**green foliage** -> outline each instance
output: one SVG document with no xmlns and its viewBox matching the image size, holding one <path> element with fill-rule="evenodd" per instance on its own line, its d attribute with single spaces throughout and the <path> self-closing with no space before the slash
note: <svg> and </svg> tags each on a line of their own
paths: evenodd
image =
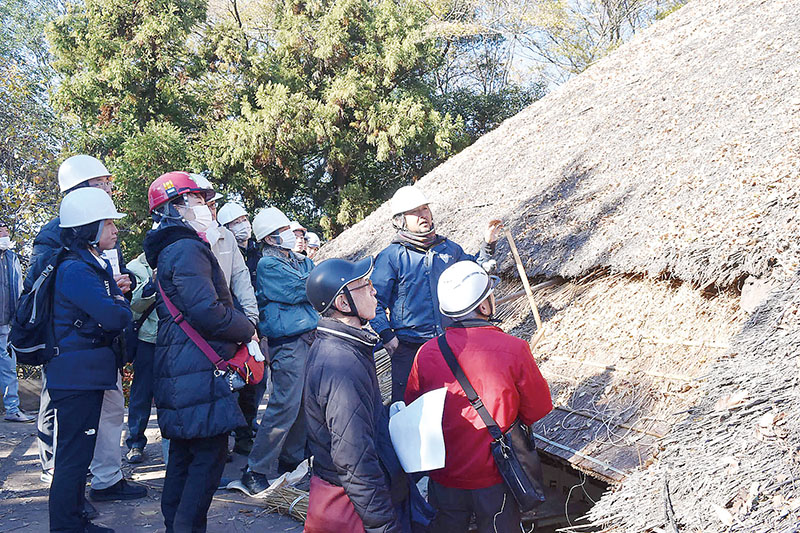
<svg viewBox="0 0 800 533">
<path fill-rule="evenodd" d="M 55 7 L 46 2 L 33 5 L 26 0 L 7 0 L 0 5 L 0 22 L 4 30 L 0 34 L 0 134 L 4 142 L 0 145 L 0 222 L 9 226 L 13 238 L 19 242 L 30 243 L 41 225 L 53 216 L 57 208 L 58 194 L 54 179 L 53 166 L 67 132 L 46 103 L 46 94 L 53 74 L 48 65 L 48 54 L 43 35 L 45 20 L 55 12 Z"/>
<path fill-rule="evenodd" d="M 252 205 L 263 199 L 279 203 L 290 211 L 306 218 L 327 214 L 332 233 L 358 220 L 369 208 L 385 198 L 387 191 L 418 177 L 452 153 L 463 126 L 459 118 L 435 109 L 433 98 L 434 89 L 424 77 L 437 67 L 443 42 L 423 34 L 428 14 L 417 2 L 347 0 L 318 2 L 276 2 L 271 15 L 273 33 L 267 52 L 241 49 L 246 37 L 230 37 L 235 31 L 228 27 L 224 41 L 217 33 L 215 52 L 219 58 L 250 54 L 250 86 L 257 87 L 253 93 L 244 92 L 240 116 L 213 124 L 202 141 L 207 166 L 215 175 L 231 177 L 228 181 Z M 232 49 L 220 48 L 223 42 L 231 43 Z"/>
<path fill-rule="evenodd" d="M 110 169 L 114 174 L 117 191 L 114 196 L 116 205 L 127 214 L 130 222 L 125 225 L 122 243 L 131 258 L 140 252 L 137 246 L 152 223 L 148 215 L 149 210 L 147 196 L 149 186 L 155 177 L 172 170 L 191 168 L 191 146 L 182 132 L 173 124 L 151 121 L 141 131 L 124 142 Z"/>
</svg>

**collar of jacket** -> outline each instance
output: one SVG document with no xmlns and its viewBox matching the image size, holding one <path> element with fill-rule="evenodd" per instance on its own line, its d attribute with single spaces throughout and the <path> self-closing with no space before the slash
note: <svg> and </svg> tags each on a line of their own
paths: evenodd
<svg viewBox="0 0 800 533">
<path fill-rule="evenodd" d="M 425 254 L 426 253 L 445 241 L 448 239 L 443 236 L 437 234 L 435 238 L 429 247 L 425 248 L 425 247 L 418 246 L 409 241 L 404 239 L 400 235 L 395 235 L 395 237 L 392 241 L 393 244 L 398 244 L 410 250 Z"/>
<path fill-rule="evenodd" d="M 202 242 L 207 246 L 209 245 L 192 229 L 183 225 L 176 225 L 171 225 L 161 226 L 157 229 L 148 231 L 143 242 L 143 247 L 147 261 L 154 270 L 157 267 L 158 257 L 162 250 L 168 246 L 182 239 L 192 239 Z"/>
<path fill-rule="evenodd" d="M 488 327 L 497 328 L 496 324 L 493 324 L 487 320 L 478 318 L 467 318 L 469 319 L 458 320 L 452 323 L 449 327 L 456 328 Z"/>
<path fill-rule="evenodd" d="M 362 349 L 366 347 L 372 349 L 378 343 L 379 337 L 368 330 L 350 326 L 336 319 L 323 317 L 320 320 L 317 327 L 317 334 L 330 335 L 354 344 Z"/>
<path fill-rule="evenodd" d="M 106 265 L 104 269 L 92 252 L 87 249 L 74 249 L 68 248 L 69 252 L 91 266 L 98 271 L 109 275 L 113 281 L 113 272 L 107 261 L 103 260 Z"/>
</svg>

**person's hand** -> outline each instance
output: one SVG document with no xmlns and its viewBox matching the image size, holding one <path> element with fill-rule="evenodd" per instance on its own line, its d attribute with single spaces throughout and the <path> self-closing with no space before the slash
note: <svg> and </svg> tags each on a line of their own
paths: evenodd
<svg viewBox="0 0 800 533">
<path fill-rule="evenodd" d="M 114 279 L 121 291 L 125 294 L 131 290 L 131 281 L 129 275 L 125 274 L 115 275 Z"/>
<path fill-rule="evenodd" d="M 384 344 L 384 346 L 390 356 L 395 352 L 399 345 L 399 341 L 397 337 L 394 337 L 392 340 Z"/>
<path fill-rule="evenodd" d="M 503 224 L 501 220 L 497 219 L 493 219 L 489 221 L 484 237 L 485 242 L 490 244 L 496 242 L 499 238 L 503 228 Z"/>
<path fill-rule="evenodd" d="M 253 336 L 252 335 L 251 341 L 255 341 L 257 344 L 259 341 L 259 337 L 257 329 L 256 331 Z"/>
</svg>

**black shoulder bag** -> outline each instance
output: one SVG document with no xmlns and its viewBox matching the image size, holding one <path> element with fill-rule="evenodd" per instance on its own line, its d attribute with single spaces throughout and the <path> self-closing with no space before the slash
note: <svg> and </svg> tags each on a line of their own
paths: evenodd
<svg viewBox="0 0 800 533">
<path fill-rule="evenodd" d="M 506 484 L 512 493 L 522 512 L 530 511 L 545 501 L 543 478 L 540 459 L 536 450 L 532 431 L 518 419 L 503 433 L 468 380 L 446 340 L 445 335 L 440 335 L 438 339 L 438 345 L 448 365 L 464 391 L 471 404 L 481 417 L 493 439 L 490 448 L 497 467 Z"/>
</svg>

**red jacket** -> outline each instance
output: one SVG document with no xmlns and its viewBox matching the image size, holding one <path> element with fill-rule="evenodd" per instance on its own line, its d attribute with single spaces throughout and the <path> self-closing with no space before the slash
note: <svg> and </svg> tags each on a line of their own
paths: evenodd
<svg viewBox="0 0 800 533">
<path fill-rule="evenodd" d="M 548 385 L 539 371 L 527 342 L 508 334 L 484 321 L 469 321 L 474 327 L 449 327 L 446 332 L 446 338 L 465 374 L 488 410 L 502 430 L 506 431 L 518 417 L 527 425 L 539 420 L 553 409 Z M 430 473 L 432 479 L 446 487 L 466 489 L 486 488 L 503 482 L 490 451 L 491 436 L 481 418 L 469 402 L 443 357 L 434 338 L 421 347 L 413 364 L 405 394 L 405 403 L 410 403 L 426 392 L 447 386 L 442 425 L 446 452 L 445 467 Z"/>
</svg>

